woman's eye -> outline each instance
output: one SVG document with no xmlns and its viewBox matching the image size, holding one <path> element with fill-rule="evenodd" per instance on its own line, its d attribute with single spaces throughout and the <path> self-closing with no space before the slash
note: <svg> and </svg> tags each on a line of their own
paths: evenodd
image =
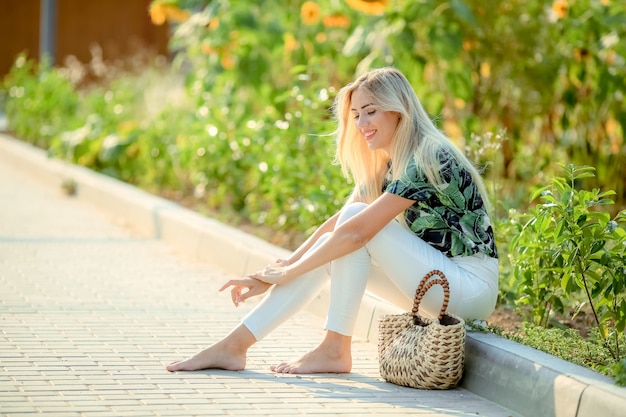
<svg viewBox="0 0 626 417">
<path fill-rule="evenodd" d="M 370 110 L 369 112 L 368 110 L 366 114 L 369 116 L 374 115 L 376 112 L 376 110 Z M 360 116 L 358 113 L 354 113 L 353 116 L 354 120 L 358 120 Z"/>
</svg>

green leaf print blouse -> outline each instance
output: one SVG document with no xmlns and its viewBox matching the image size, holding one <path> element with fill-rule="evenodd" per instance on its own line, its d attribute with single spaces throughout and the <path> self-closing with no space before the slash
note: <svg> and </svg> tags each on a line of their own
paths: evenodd
<svg viewBox="0 0 626 417">
<path fill-rule="evenodd" d="M 406 210 L 404 214 L 407 225 L 420 238 L 449 257 L 471 255 L 481 252 L 494 258 L 498 256 L 492 227 L 484 203 L 477 187 L 469 171 L 459 165 L 449 152 L 442 150 L 439 154 L 441 166 L 441 177 L 444 183 L 443 190 L 437 190 L 428 180 L 423 170 L 418 169 L 413 158 L 409 164 L 405 173 L 397 180 L 386 183 L 384 191 L 415 201 L 413 205 Z"/>
</svg>

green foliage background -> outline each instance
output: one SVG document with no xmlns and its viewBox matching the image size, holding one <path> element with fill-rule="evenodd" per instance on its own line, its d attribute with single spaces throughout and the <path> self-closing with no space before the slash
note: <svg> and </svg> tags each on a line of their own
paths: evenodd
<svg viewBox="0 0 626 417">
<path fill-rule="evenodd" d="M 626 75 L 626 4 L 603 0 L 579 0 L 574 2 L 454 0 L 390 1 L 383 15 L 367 15 L 338 0 L 318 0 L 316 13 L 307 21 L 301 13 L 303 1 L 269 0 L 257 5 L 241 0 L 157 0 L 153 2 L 189 9 L 190 19 L 172 25 L 172 65 L 151 65 L 151 71 L 170 71 L 184 78 L 184 98 L 171 99 L 172 80 L 140 76 L 146 69 L 135 69 L 136 80 L 127 75 L 88 89 L 79 89 L 70 69 L 62 72 L 22 59 L 5 81 L 6 109 L 11 127 L 19 136 L 125 180 L 149 187 L 168 187 L 201 196 L 212 206 L 227 204 L 252 220 L 271 222 L 307 231 L 340 205 L 349 188 L 332 162 L 334 126 L 328 111 L 334 92 L 361 72 L 373 67 L 394 65 L 407 74 L 426 107 L 458 145 L 466 148 L 482 167 L 502 216 L 508 208 L 524 206 L 530 189 L 553 174 L 558 162 L 596 166 L 597 176 L 587 185 L 616 190 L 617 208 L 625 206 L 626 146 L 623 136 L 626 125 L 625 85 Z M 346 25 L 330 27 L 323 18 L 340 17 Z M 31 73 L 38 72 L 38 81 L 27 81 Z M 283 217 L 295 212 L 305 213 L 289 219 Z M 83 128 L 71 136 L 65 132 Z"/>
</svg>

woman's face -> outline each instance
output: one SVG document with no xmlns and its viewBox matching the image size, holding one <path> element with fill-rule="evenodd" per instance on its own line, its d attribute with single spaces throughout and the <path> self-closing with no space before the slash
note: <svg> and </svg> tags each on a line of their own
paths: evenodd
<svg viewBox="0 0 626 417">
<path fill-rule="evenodd" d="M 351 110 L 356 129 L 360 132 L 371 150 L 378 149 L 383 149 L 390 155 L 392 139 L 400 118 L 397 112 L 386 111 L 380 110 L 371 97 L 365 90 L 359 88 L 352 93 L 351 104 Z"/>
</svg>

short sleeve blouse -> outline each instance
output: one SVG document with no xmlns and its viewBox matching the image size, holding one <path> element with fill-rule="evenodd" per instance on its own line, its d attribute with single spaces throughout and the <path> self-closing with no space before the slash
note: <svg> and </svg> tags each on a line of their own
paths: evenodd
<svg viewBox="0 0 626 417">
<path fill-rule="evenodd" d="M 441 167 L 441 176 L 445 186 L 437 189 L 429 182 L 423 170 L 418 169 L 413 158 L 400 179 L 386 183 L 384 191 L 415 201 L 404 213 L 405 220 L 410 229 L 420 238 L 449 257 L 471 255 L 481 252 L 493 258 L 498 258 L 493 231 L 487 211 L 479 191 L 469 171 L 459 165 L 455 158 L 448 151 L 440 151 L 439 156 Z"/>
</svg>

